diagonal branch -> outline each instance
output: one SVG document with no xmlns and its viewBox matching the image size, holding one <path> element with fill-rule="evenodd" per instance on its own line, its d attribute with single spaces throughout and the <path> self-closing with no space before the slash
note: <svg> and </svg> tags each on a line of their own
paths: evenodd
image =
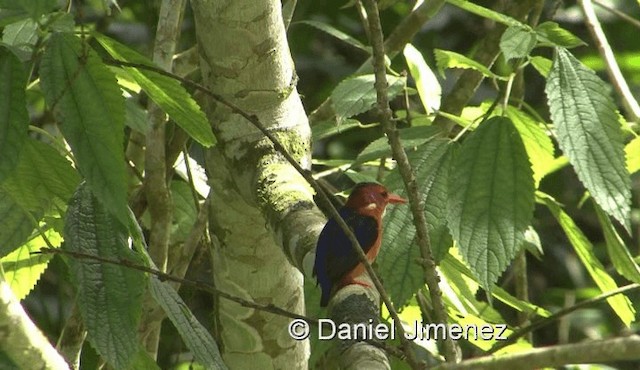
<svg viewBox="0 0 640 370">
<path fill-rule="evenodd" d="M 619 67 L 614 54 L 609 44 L 594 10 L 591 0 L 577 0 L 585 16 L 585 22 L 593 38 L 602 57 L 605 61 L 607 72 L 614 87 L 620 96 L 624 107 L 629 119 L 635 122 L 640 122 L 640 106 L 634 97 Z"/>
<path fill-rule="evenodd" d="M 393 156 L 397 161 L 399 170 L 406 187 L 417 235 L 417 240 L 423 260 L 425 282 L 428 286 L 433 305 L 435 318 L 438 323 L 446 324 L 447 316 L 442 297 L 442 293 L 438 284 L 439 278 L 432 253 L 431 246 L 424 209 L 424 204 L 420 199 L 415 175 L 400 140 L 395 123 L 392 119 L 387 92 L 388 83 L 386 78 L 385 55 L 382 30 L 376 0 L 364 0 L 363 3 L 368 15 L 370 32 L 374 58 L 373 63 L 376 78 L 375 85 L 377 96 L 377 106 L 382 125 L 387 136 L 392 149 Z M 456 350 L 451 338 L 446 337 L 442 338 L 444 342 L 444 354 L 447 361 L 456 362 Z M 385 302 L 391 311 L 390 303 Z M 409 345 L 403 341 L 403 345 Z"/>
</svg>

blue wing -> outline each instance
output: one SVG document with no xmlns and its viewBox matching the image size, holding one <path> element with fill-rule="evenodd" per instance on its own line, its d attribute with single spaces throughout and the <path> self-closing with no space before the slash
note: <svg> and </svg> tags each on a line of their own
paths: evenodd
<svg viewBox="0 0 640 370">
<path fill-rule="evenodd" d="M 352 249 L 351 242 L 333 217 L 327 223 L 320 234 L 317 245 L 315 263 L 313 272 L 322 290 L 321 307 L 327 306 L 333 287 L 341 278 L 355 267 L 360 261 L 357 255 Z M 339 212 L 343 219 L 353 230 L 356 237 L 365 253 L 371 248 L 377 238 L 378 228 L 378 223 L 375 218 L 358 214 L 350 208 L 343 207 Z"/>
</svg>

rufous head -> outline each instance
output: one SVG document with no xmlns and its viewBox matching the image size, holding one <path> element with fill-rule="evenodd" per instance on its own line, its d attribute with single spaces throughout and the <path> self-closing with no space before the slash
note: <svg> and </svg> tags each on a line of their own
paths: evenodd
<svg viewBox="0 0 640 370">
<path fill-rule="evenodd" d="M 391 193 L 382 185 L 371 182 L 362 182 L 364 183 L 359 183 L 353 188 L 345 206 L 357 210 L 363 214 L 368 214 L 380 217 L 383 213 L 388 203 L 394 204 L 407 202 L 405 199 L 395 194 Z"/>
</svg>

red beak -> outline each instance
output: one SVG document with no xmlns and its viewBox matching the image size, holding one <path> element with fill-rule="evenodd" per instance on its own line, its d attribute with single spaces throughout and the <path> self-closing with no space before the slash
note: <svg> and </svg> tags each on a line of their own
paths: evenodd
<svg viewBox="0 0 640 370">
<path fill-rule="evenodd" d="M 394 204 L 403 204 L 407 202 L 407 200 L 403 198 L 398 195 L 393 193 L 389 193 L 388 198 L 388 202 Z"/>
</svg>

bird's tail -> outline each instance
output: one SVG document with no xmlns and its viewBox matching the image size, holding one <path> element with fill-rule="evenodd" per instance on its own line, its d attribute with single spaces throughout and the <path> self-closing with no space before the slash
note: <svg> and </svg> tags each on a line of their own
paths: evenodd
<svg viewBox="0 0 640 370">
<path fill-rule="evenodd" d="M 322 289 L 322 292 L 320 304 L 321 307 L 326 307 L 329 301 L 330 297 L 330 291 L 328 291 L 324 289 Z"/>
</svg>

